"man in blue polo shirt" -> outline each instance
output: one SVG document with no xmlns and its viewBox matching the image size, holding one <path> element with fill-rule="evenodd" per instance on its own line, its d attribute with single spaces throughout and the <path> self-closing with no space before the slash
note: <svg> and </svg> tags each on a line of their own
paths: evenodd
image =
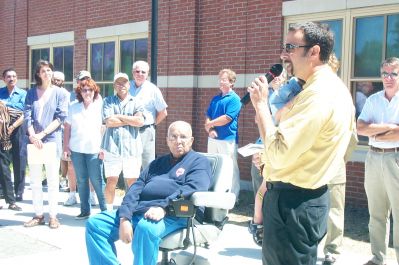
<svg viewBox="0 0 399 265">
<path fill-rule="evenodd" d="M 15 197 L 16 201 L 22 201 L 25 183 L 26 157 L 20 156 L 20 139 L 23 135 L 23 130 L 21 125 L 23 121 L 23 116 L 12 122 L 8 129 L 8 133 L 11 135 L 12 149 L 13 175 L 14 173 L 14 187 Z M 14 109 L 18 111 L 23 111 L 25 104 L 26 91 L 23 89 L 17 87 L 17 76 L 16 72 L 14 68 L 8 68 L 3 71 L 3 80 L 6 84 L 6 86 L 0 89 L 0 100 L 4 102 L 8 108 Z"/>
<path fill-rule="evenodd" d="M 229 69 L 224 69 L 219 72 L 219 84 L 221 92 L 212 99 L 206 113 L 205 128 L 208 134 L 208 153 L 216 153 L 225 154 L 232 158 L 233 161 L 234 171 L 232 187 L 232 191 L 238 198 L 240 187 L 240 179 L 239 170 L 237 162 L 238 127 L 238 120 L 241 108 L 241 104 L 239 96 L 233 91 L 233 87 L 236 80 L 236 76 L 235 72 Z"/>
</svg>

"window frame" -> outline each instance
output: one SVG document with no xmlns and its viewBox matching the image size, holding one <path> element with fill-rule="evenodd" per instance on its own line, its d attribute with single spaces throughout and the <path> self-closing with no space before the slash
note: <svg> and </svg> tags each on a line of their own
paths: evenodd
<svg viewBox="0 0 399 265">
<path fill-rule="evenodd" d="M 48 48 L 49 50 L 49 60 L 53 65 L 54 59 L 54 48 L 72 46 L 73 48 L 73 54 L 75 54 L 75 46 L 73 41 L 69 41 L 67 42 L 62 42 L 50 43 L 33 45 L 29 46 L 29 68 L 28 87 L 29 88 L 30 88 L 37 83 L 31 80 L 33 79 L 32 72 L 34 69 L 30 68 L 32 67 L 32 50 L 43 49 Z M 69 86 L 73 87 L 74 83 L 74 82 L 73 78 L 71 81 L 65 81 L 65 85 L 69 85 Z M 74 62 L 75 60 L 73 58 L 72 63 L 72 72 L 74 69 Z"/>
<path fill-rule="evenodd" d="M 349 89 L 353 99 L 354 105 L 356 100 L 356 89 L 355 82 L 365 81 L 378 82 L 382 81 L 380 77 L 354 77 L 355 49 L 356 25 L 356 19 L 364 17 L 377 16 L 384 16 L 384 36 L 386 37 L 387 21 L 387 16 L 392 15 L 399 14 L 399 5 L 384 5 L 380 6 L 357 8 L 322 12 L 318 13 L 301 14 L 297 15 L 291 15 L 284 17 L 284 33 L 288 33 L 288 27 L 291 23 L 311 21 L 321 21 L 341 19 L 343 21 L 342 38 L 341 78 Z M 358 145 L 359 149 L 363 149 L 367 148 L 367 142 L 362 141 Z M 383 38 L 383 57 L 386 56 L 386 38 Z"/>
<path fill-rule="evenodd" d="M 115 58 L 114 67 L 114 74 L 118 73 L 121 67 L 120 52 L 121 41 L 143 39 L 147 39 L 147 47 L 149 47 L 148 43 L 149 39 L 147 32 L 140 32 L 142 33 L 137 33 L 121 35 L 107 36 L 106 37 L 92 38 L 88 39 L 87 50 L 88 51 L 87 55 L 87 59 L 88 71 L 91 72 L 91 45 L 96 44 L 110 42 L 115 42 L 114 49 L 114 54 Z M 104 81 L 94 80 L 100 87 L 100 94 L 103 95 L 105 91 L 103 90 L 102 85 L 111 85 L 114 83 L 111 81 Z M 132 77 L 132 73 L 126 73 L 130 80 Z M 147 50 L 147 58 L 149 54 L 149 50 Z"/>
</svg>

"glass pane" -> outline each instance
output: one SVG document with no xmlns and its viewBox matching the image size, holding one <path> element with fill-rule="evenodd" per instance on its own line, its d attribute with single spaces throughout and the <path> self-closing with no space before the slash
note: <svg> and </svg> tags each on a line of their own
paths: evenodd
<svg viewBox="0 0 399 265">
<path fill-rule="evenodd" d="M 39 50 L 41 51 L 40 59 L 47 60 L 48 62 L 50 57 L 49 56 L 50 49 L 48 48 L 43 49 Z"/>
<path fill-rule="evenodd" d="M 36 49 L 37 50 L 32 50 L 31 55 L 32 56 L 31 61 L 31 82 L 35 82 L 34 76 L 36 64 L 40 59 L 40 50 Z"/>
<path fill-rule="evenodd" d="M 341 61 L 342 55 L 342 20 L 332 20 L 328 21 L 321 21 L 321 23 L 328 24 L 330 28 L 331 31 L 334 32 L 334 40 L 335 38 L 334 48 L 333 50 L 335 54 L 339 61 Z"/>
<path fill-rule="evenodd" d="M 113 42 L 109 42 L 104 44 L 104 57 L 103 80 L 106 81 L 113 81 L 115 65 L 115 43 Z"/>
<path fill-rule="evenodd" d="M 32 50 L 31 67 L 31 82 L 35 82 L 34 75 L 37 62 L 41 59 L 45 60 L 49 60 L 49 48 L 44 48 L 46 49 L 36 49 Z"/>
<path fill-rule="evenodd" d="M 53 61 L 54 69 L 55 71 L 59 71 L 63 72 L 63 69 L 64 51 L 63 47 L 57 47 L 53 49 Z"/>
<path fill-rule="evenodd" d="M 113 84 L 98 84 L 97 82 L 97 86 L 98 85 L 100 89 L 100 93 L 103 98 L 105 98 L 106 97 L 114 94 Z"/>
<path fill-rule="evenodd" d="M 374 17 L 370 17 L 360 18 L 356 19 L 355 48 L 354 77 L 380 77 L 380 64 L 382 60 L 382 54 L 384 20 L 383 16 L 376 16 Z"/>
<path fill-rule="evenodd" d="M 120 71 L 125 73 L 129 75 L 130 77 L 132 70 L 131 72 L 133 61 L 133 57 L 134 41 L 132 40 L 125 40 L 120 42 L 120 57 L 121 55 L 120 62 Z"/>
<path fill-rule="evenodd" d="M 135 41 L 135 56 L 134 61 L 142 60 L 147 61 L 148 51 L 148 39 L 139 39 Z"/>
<path fill-rule="evenodd" d="M 64 68 L 65 80 L 68 81 L 72 82 L 74 77 L 73 76 L 73 55 L 74 47 L 72 46 L 67 46 L 65 47 L 64 48 Z"/>
<path fill-rule="evenodd" d="M 102 81 L 103 79 L 102 71 L 103 59 L 103 43 L 100 43 L 96 44 L 92 44 L 91 47 L 91 56 L 90 69 L 92 77 L 95 81 Z"/>
<path fill-rule="evenodd" d="M 387 27 L 387 41 L 386 54 L 386 58 L 393 57 L 399 57 L 399 14 L 395 15 L 392 15 L 388 16 Z"/>
<path fill-rule="evenodd" d="M 355 91 L 355 101 L 356 115 L 356 119 L 357 119 L 361 112 L 365 103 L 367 98 L 371 95 L 383 89 L 383 85 L 382 82 L 360 81 L 358 82 L 353 82 L 352 85 L 356 90 Z M 368 142 L 368 137 L 359 135 L 358 137 L 361 144 L 367 144 Z"/>
</svg>

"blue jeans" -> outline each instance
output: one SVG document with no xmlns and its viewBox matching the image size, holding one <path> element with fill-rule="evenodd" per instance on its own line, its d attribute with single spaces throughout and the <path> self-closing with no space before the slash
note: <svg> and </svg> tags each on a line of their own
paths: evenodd
<svg viewBox="0 0 399 265">
<path fill-rule="evenodd" d="M 158 257 L 159 245 L 162 238 L 174 231 L 187 226 L 187 218 L 178 218 L 168 216 L 157 222 L 146 219 L 141 215 L 133 215 L 132 224 L 134 229 L 132 247 L 134 258 L 133 265 L 152 265 L 156 264 Z M 116 250 L 114 242 L 119 239 L 119 217 L 115 211 L 106 211 L 102 212 L 88 219 L 86 223 L 86 246 L 90 265 L 109 265 L 120 264 L 117 259 Z"/>
<path fill-rule="evenodd" d="M 78 191 L 81 203 L 81 214 L 89 214 L 91 210 L 89 199 L 90 192 L 89 183 L 89 179 L 96 193 L 101 211 L 106 210 L 104 192 L 105 184 L 102 175 L 102 160 L 98 159 L 98 154 L 88 154 L 75 152 L 71 152 L 71 158 L 75 171 L 77 179 Z"/>
</svg>

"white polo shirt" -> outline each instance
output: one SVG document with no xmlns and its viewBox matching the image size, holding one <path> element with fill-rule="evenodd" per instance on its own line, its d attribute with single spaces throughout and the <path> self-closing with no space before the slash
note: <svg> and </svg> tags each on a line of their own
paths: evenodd
<svg viewBox="0 0 399 265">
<path fill-rule="evenodd" d="M 364 106 L 361 113 L 358 118 L 359 119 L 367 123 L 384 124 L 399 124 L 399 91 L 389 102 L 385 95 L 384 89 L 368 97 Z M 369 145 L 379 148 L 390 148 L 399 147 L 399 141 L 388 141 L 390 142 L 375 141 L 369 136 Z"/>
</svg>

